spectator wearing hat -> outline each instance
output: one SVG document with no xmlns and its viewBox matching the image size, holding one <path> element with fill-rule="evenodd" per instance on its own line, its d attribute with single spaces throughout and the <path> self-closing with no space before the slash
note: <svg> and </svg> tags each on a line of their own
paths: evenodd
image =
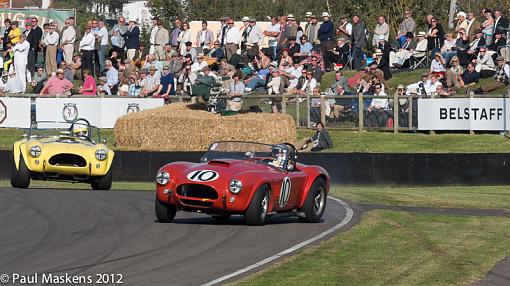
<svg viewBox="0 0 510 286">
<path fill-rule="evenodd" d="M 62 33 L 61 32 L 62 37 L 60 41 L 60 47 L 63 51 L 64 56 L 64 60 L 69 63 L 72 62 L 72 58 L 74 51 L 74 43 L 76 39 L 76 32 L 69 19 L 64 20 L 64 25 Z"/>
<path fill-rule="evenodd" d="M 242 75 L 240 72 L 236 72 L 233 76 L 233 80 L 229 87 L 229 95 L 228 93 L 229 98 L 227 101 L 227 110 L 230 111 L 237 112 L 241 110 L 242 108 L 242 97 L 244 93 L 245 89 L 245 85 L 241 79 L 242 79 Z"/>
<path fill-rule="evenodd" d="M 261 44 L 263 40 L 264 36 L 261 31 L 260 27 L 257 25 L 256 20 L 253 16 L 249 20 L 249 25 L 247 28 L 247 42 L 249 42 L 253 44 L 253 48 L 256 52 L 255 55 L 258 54 L 258 51 Z"/>
<path fill-rule="evenodd" d="M 384 53 L 379 49 L 375 49 L 377 50 L 373 54 L 375 58 L 374 61 L 377 65 L 377 68 L 383 71 L 385 81 L 386 80 L 387 81 L 391 79 L 392 75 L 390 70 L 389 61 L 385 56 L 384 58 Z"/>
<path fill-rule="evenodd" d="M 175 88 L 174 75 L 172 74 L 169 66 L 165 66 L 163 69 L 163 75 L 161 78 L 159 86 L 153 97 L 160 98 L 164 98 L 166 103 L 170 103 L 170 96 L 175 95 Z"/>
<path fill-rule="evenodd" d="M 142 97 L 149 97 L 155 94 L 156 94 L 160 84 L 160 76 L 156 74 L 156 68 L 152 65 L 149 69 L 149 74 L 146 76 L 144 85 L 141 90 L 140 95 Z"/>
<path fill-rule="evenodd" d="M 196 39 L 196 45 L 199 52 L 208 53 L 213 47 L 214 37 L 213 33 L 209 28 L 208 30 L 208 25 L 207 21 L 202 21 L 201 25 L 202 29 L 201 30 L 197 32 Z"/>
<path fill-rule="evenodd" d="M 336 45 L 334 49 L 326 51 L 326 53 L 324 57 L 324 61 L 326 69 L 326 71 L 331 69 L 334 63 L 336 68 L 337 66 L 335 65 L 341 65 L 342 67 L 347 63 L 348 59 L 347 53 L 348 55 L 350 51 L 350 42 L 348 39 L 344 38 L 339 38 Z"/>
<path fill-rule="evenodd" d="M 380 15 L 378 18 L 378 20 L 376 25 L 373 31 L 372 30 L 373 36 L 372 45 L 375 47 L 379 45 L 380 41 L 383 37 L 384 41 L 388 42 L 389 36 L 389 26 L 386 22 L 385 16 Z"/>
<path fill-rule="evenodd" d="M 272 17 L 271 19 L 271 23 L 267 30 L 263 31 L 263 35 L 268 37 L 268 45 L 271 51 L 271 53 L 270 58 L 274 60 L 276 59 L 277 51 L 276 51 L 278 43 L 278 40 L 280 32 L 280 25 L 278 17 Z"/>
<path fill-rule="evenodd" d="M 209 100 L 211 89 L 215 83 L 215 78 L 211 75 L 211 71 L 209 67 L 205 67 L 196 79 L 195 83 L 192 87 L 192 91 L 191 96 L 193 96 L 198 104 L 200 109 L 205 109 L 205 103 Z"/>
<path fill-rule="evenodd" d="M 50 77 L 50 78 L 47 82 L 43 88 L 40 93 L 40 95 L 46 95 L 44 94 L 53 95 L 64 95 L 70 93 L 70 92 L 73 87 L 73 83 L 68 80 L 64 78 L 64 71 L 60 69 L 58 69 L 55 76 Z"/>
<path fill-rule="evenodd" d="M 179 46 L 179 50 L 180 54 L 184 54 L 184 53 L 186 50 L 186 43 L 191 42 L 191 32 L 188 22 L 187 24 L 186 22 L 182 24 L 180 33 L 179 34 L 178 38 Z M 162 60 L 160 56 L 159 60 Z M 167 43 L 165 41 L 165 43 L 163 45 Z"/>
<path fill-rule="evenodd" d="M 383 54 L 383 56 L 389 63 L 389 55 L 392 49 L 390 44 L 386 41 L 386 39 L 384 35 L 379 35 L 378 38 L 378 42 L 376 46 Z"/>
<path fill-rule="evenodd" d="M 16 72 L 13 68 L 10 72 L 3 91 L 5 93 L 16 94 L 23 93 L 21 82 L 21 81 L 18 76 L 17 78 Z M 4 80 L 2 79 L 2 84 Z"/>
<path fill-rule="evenodd" d="M 327 12 L 323 12 L 322 15 L 323 21 L 318 31 L 318 38 L 320 42 L 320 46 L 321 54 L 324 55 L 327 50 L 329 50 L 333 49 L 335 44 L 334 39 L 334 25 L 332 21 L 331 22 L 330 14 Z"/>
<path fill-rule="evenodd" d="M 491 44 L 487 46 L 488 49 L 497 53 L 499 53 L 500 49 L 506 46 L 506 40 L 503 36 L 501 32 L 499 30 L 495 32 L 494 37 L 494 38 Z"/>
<path fill-rule="evenodd" d="M 340 38 L 345 38 L 350 39 L 350 38 L 352 34 L 352 25 L 349 21 L 348 18 L 350 17 L 346 14 L 344 14 L 340 16 L 339 22 L 339 26 L 337 30 L 336 31 L 336 36 Z"/>
<path fill-rule="evenodd" d="M 217 39 L 220 43 L 220 47 L 222 48 L 224 47 L 226 43 L 225 40 L 227 31 L 229 27 L 228 22 L 229 24 L 230 17 L 223 17 L 220 19 L 221 23 L 221 27 L 217 34 Z"/>
<path fill-rule="evenodd" d="M 402 46 L 397 52 L 391 51 L 390 54 L 389 59 L 389 63 L 390 67 L 395 67 L 399 68 L 403 66 L 404 62 L 409 59 L 413 55 L 414 49 L 415 51 L 417 47 L 417 43 L 414 39 L 414 37 L 413 33 L 409 32 L 406 35 L 406 40 L 405 42 Z M 421 35 L 422 41 L 423 39 L 423 35 Z"/>
<path fill-rule="evenodd" d="M 83 95 L 88 95 L 93 96 L 97 95 L 97 87 L 96 82 L 94 78 L 91 74 L 91 70 L 85 69 L 83 71 L 84 82 L 81 88 L 80 89 L 80 94 Z"/>
<path fill-rule="evenodd" d="M 474 93 L 486 93 L 503 87 L 508 86 L 509 82 L 510 74 L 510 66 L 507 64 L 502 56 L 498 56 L 496 59 L 496 64 L 497 64 L 495 73 L 493 77 L 493 80 L 480 86 L 480 88 L 476 89 Z"/>
<path fill-rule="evenodd" d="M 138 80 L 135 74 L 131 75 L 130 76 L 128 80 L 128 96 L 131 97 L 139 97 L 140 95 L 141 88 L 138 81 Z"/>
<path fill-rule="evenodd" d="M 163 60 L 165 59 L 164 46 L 170 39 L 168 30 L 163 26 L 163 22 L 160 18 L 156 21 L 157 27 L 157 29 L 154 40 L 154 47 L 156 58 L 159 60 Z M 189 31 L 188 34 L 190 33 Z M 189 38 L 191 37 L 190 35 Z"/>
<path fill-rule="evenodd" d="M 131 19 L 126 30 L 122 35 L 122 37 L 125 41 L 125 45 L 127 50 L 127 58 L 131 61 L 135 60 L 135 55 L 140 43 L 140 30 L 135 20 Z"/>
<path fill-rule="evenodd" d="M 367 47 L 367 42 L 366 27 L 364 23 L 360 19 L 358 15 L 353 15 L 352 20 L 353 26 L 351 38 L 352 46 L 353 69 L 358 69 L 362 67 L 363 49 Z"/>
<path fill-rule="evenodd" d="M 468 12 L 467 15 L 468 27 L 466 28 L 466 32 L 468 36 L 470 41 L 473 41 L 475 37 L 476 31 L 479 30 L 481 31 L 480 26 L 481 28 L 481 24 L 476 18 L 475 13 L 471 12 Z"/>
<path fill-rule="evenodd" d="M 228 27 L 226 31 L 225 40 L 226 57 L 228 61 L 229 60 L 231 59 L 232 55 L 237 54 L 237 50 L 239 49 L 239 43 L 241 39 L 241 37 L 239 31 L 234 25 L 234 20 L 229 18 L 228 23 Z"/>
<path fill-rule="evenodd" d="M 197 58 L 197 53 L 196 49 L 193 48 L 191 42 L 187 42 L 186 44 L 185 42 L 185 49 L 182 54 L 180 55 L 185 56 L 189 55 L 191 59 L 192 62 L 195 62 Z"/>
<path fill-rule="evenodd" d="M 311 15 L 309 23 L 306 25 L 305 30 L 305 34 L 308 40 L 312 45 L 317 45 L 321 43 L 318 40 L 318 33 L 320 26 L 315 15 Z"/>
<path fill-rule="evenodd" d="M 311 18 L 313 14 L 313 13 L 309 11 L 305 13 L 305 20 L 306 22 L 305 27 L 305 31 L 306 29 L 309 25 L 311 21 Z"/>
<path fill-rule="evenodd" d="M 242 21 L 243 25 L 239 28 L 239 32 L 241 36 L 240 41 L 241 52 L 246 50 L 246 43 L 248 40 L 249 20 L 250 19 L 248 16 L 244 16 L 242 19 Z"/>
<path fill-rule="evenodd" d="M 398 35 L 394 38 L 399 41 L 400 47 L 405 41 L 405 35 L 409 32 L 413 33 L 413 35 L 416 28 L 416 24 L 415 20 L 412 18 L 412 12 L 410 9 L 406 8 L 404 11 L 403 19 L 401 23 L 399 25 L 399 29 L 397 34 Z"/>
<path fill-rule="evenodd" d="M 298 23 L 292 14 L 289 14 L 288 18 L 287 16 L 287 24 L 289 25 L 290 29 L 290 37 L 294 37 L 297 38 L 299 29 L 299 25 Z"/>
<path fill-rule="evenodd" d="M 459 33 L 460 29 L 468 30 L 467 29 L 469 25 L 469 22 L 467 18 L 467 14 L 464 12 L 461 11 L 457 13 L 457 18 L 456 16 L 457 22 L 455 28 L 455 32 Z"/>
</svg>

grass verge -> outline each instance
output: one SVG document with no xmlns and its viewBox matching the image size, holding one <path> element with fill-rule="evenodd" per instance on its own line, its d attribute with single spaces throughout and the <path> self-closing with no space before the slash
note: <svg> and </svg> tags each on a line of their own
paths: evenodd
<svg viewBox="0 0 510 286">
<path fill-rule="evenodd" d="M 506 186 L 486 186 L 482 187 L 478 186 L 438 187 L 418 187 L 414 188 L 406 187 L 345 187 L 336 186 L 331 189 L 330 195 L 345 198 L 355 203 L 364 203 L 400 206 L 434 207 L 453 208 L 472 208 L 503 209 L 510 210 L 510 189 Z"/>
<path fill-rule="evenodd" d="M 339 235 L 321 244 L 275 265 L 261 272 L 241 280 L 231 285 L 466 285 L 481 279 L 488 270 L 499 260 L 509 254 L 510 241 L 502 238 L 510 236 L 510 219 L 504 218 L 423 214 L 377 210 L 365 213 L 362 222 L 349 231 Z"/>
</svg>

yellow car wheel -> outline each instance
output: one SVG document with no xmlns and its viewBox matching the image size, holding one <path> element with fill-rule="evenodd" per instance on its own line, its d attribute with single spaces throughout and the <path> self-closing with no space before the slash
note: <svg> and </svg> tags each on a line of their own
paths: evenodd
<svg viewBox="0 0 510 286">
<path fill-rule="evenodd" d="M 93 190 L 109 190 L 111 189 L 112 181 L 112 173 L 111 169 L 103 176 L 92 179 L 91 186 Z"/>
<path fill-rule="evenodd" d="M 23 157 L 20 154 L 19 164 L 19 168 L 17 169 L 15 165 L 14 159 L 13 157 L 12 163 L 11 182 L 11 186 L 15 188 L 24 188 L 24 189 L 28 188 L 30 184 L 31 176 L 30 172 L 24 161 Z"/>
</svg>

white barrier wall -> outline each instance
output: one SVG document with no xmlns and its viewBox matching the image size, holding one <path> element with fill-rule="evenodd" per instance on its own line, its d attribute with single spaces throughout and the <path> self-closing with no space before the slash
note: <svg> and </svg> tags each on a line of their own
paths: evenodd
<svg viewBox="0 0 510 286">
<path fill-rule="evenodd" d="M 36 98 L 36 121 L 62 121 L 71 122 L 78 118 L 86 118 L 91 124 L 101 128 L 113 128 L 117 119 L 129 113 L 136 112 L 146 109 L 150 109 L 163 106 L 165 100 L 156 98 L 63 98 Z"/>
<path fill-rule="evenodd" d="M 418 130 L 477 130 L 496 131 L 509 130 L 510 122 L 510 99 L 498 98 L 452 98 L 442 99 L 418 99 Z"/>
<path fill-rule="evenodd" d="M 31 120 L 31 98 L 14 98 L 0 97 L 0 127 L 21 128 L 30 128 Z"/>
</svg>

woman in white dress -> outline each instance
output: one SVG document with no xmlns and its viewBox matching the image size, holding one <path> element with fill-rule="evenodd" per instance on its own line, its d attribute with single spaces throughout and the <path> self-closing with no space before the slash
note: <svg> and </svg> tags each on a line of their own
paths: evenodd
<svg viewBox="0 0 510 286">
<path fill-rule="evenodd" d="M 191 31 L 188 23 L 183 23 L 182 25 L 182 29 L 177 39 L 179 43 L 180 54 L 182 55 L 186 54 L 186 42 L 191 42 Z"/>
</svg>

